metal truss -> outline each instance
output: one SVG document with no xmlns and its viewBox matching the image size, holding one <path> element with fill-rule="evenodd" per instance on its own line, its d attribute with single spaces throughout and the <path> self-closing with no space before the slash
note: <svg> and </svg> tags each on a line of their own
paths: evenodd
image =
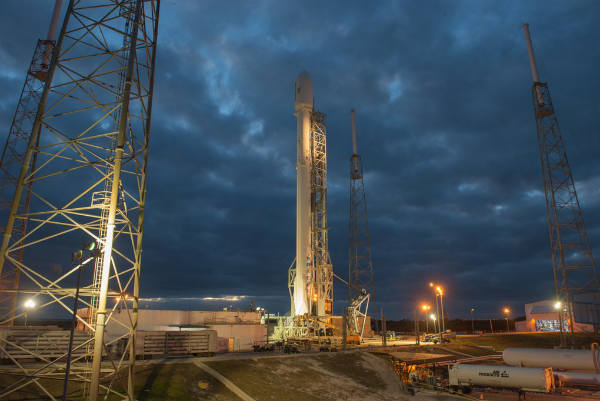
<svg viewBox="0 0 600 401">
<path fill-rule="evenodd" d="M 35 120 L 37 109 L 44 87 L 49 67 L 47 59 L 55 45 L 55 41 L 45 40 L 38 40 L 27 74 L 2 154 L 0 161 L 0 208 L 9 209 L 21 167 L 24 159 L 30 134 Z M 16 306 L 17 294 L 14 290 L 19 287 L 20 271 L 12 265 L 6 265 L 0 276 L 0 315 L 13 314 Z M 12 237 L 23 237 L 26 231 L 27 219 L 15 221 L 12 230 Z M 19 213 L 27 213 L 31 194 L 31 184 L 28 184 L 26 194 L 18 205 Z M 20 263 L 23 258 L 23 247 L 15 257 Z M 29 170 L 36 167 L 36 159 L 34 154 Z M 5 325 L 13 326 L 13 320 L 9 320 Z"/>
<path fill-rule="evenodd" d="M 532 93 L 543 176 L 550 244 L 554 276 L 556 297 L 566 303 L 569 316 L 576 322 L 592 318 L 596 326 L 600 320 L 598 308 L 600 289 L 597 273 L 571 171 L 562 139 L 561 133 L 548 88 L 547 83 L 535 82 L 532 88 Z M 573 324 L 569 324 L 570 332 L 574 329 Z"/>
<path fill-rule="evenodd" d="M 311 171 L 312 179 L 312 221 L 311 225 L 312 241 L 311 266 L 309 270 L 310 277 L 309 282 L 314 285 L 310 299 L 311 305 L 309 310 L 313 311 L 313 315 L 328 317 L 333 313 L 333 270 L 328 247 L 327 184 L 327 156 L 325 114 L 315 111 L 311 115 L 311 145 L 312 167 Z"/>
<path fill-rule="evenodd" d="M 77 271 L 81 269 L 80 305 L 86 310 L 77 316 L 78 325 L 90 336 L 76 345 L 71 362 L 69 396 L 94 400 L 100 396 L 134 399 L 135 350 L 148 152 L 159 6 L 160 0 L 71 0 L 56 44 L 20 169 L 0 251 L 0 271 L 11 267 L 21 274 L 20 287 L 12 289 L 22 300 L 25 295 L 35 301 L 36 310 L 29 313 L 63 319 L 71 316 Z M 0 391 L 0 399 L 14 396 L 17 391 L 32 391 L 52 399 L 58 398 L 53 382 L 64 377 L 67 356 L 66 350 L 57 357 L 48 358 L 42 350 L 32 350 L 19 345 L 18 332 L 6 330 L 0 337 L 0 357 L 12 363 L 10 370 L 11 383 Z M 77 265 L 69 264 L 71 253 L 90 241 L 98 243 L 99 252 L 90 255 Z M 125 334 L 104 333 L 117 307 L 127 310 L 129 318 L 126 325 L 114 319 L 113 324 L 123 326 Z M 0 326 L 22 318 L 26 311 L 18 303 L 12 310 L 0 317 Z M 15 348 L 41 363 L 29 365 L 10 351 Z M 28 211 L 20 207 L 30 189 L 31 197 Z M 28 222 L 27 232 L 14 230 L 18 222 Z M 24 251 L 24 258 L 20 261 L 19 254 Z"/>
<path fill-rule="evenodd" d="M 295 307 L 293 293 L 294 295 L 294 283 L 296 276 L 296 268 L 295 266 L 296 262 L 296 258 L 294 258 L 288 269 L 288 289 L 290 297 L 291 302 L 290 303 L 291 307 L 290 312 L 290 316 L 295 316 Z"/>
<path fill-rule="evenodd" d="M 347 309 L 347 324 L 349 325 L 350 333 L 359 335 L 362 343 L 365 326 L 367 319 L 370 295 L 363 289 L 356 297 L 352 299 L 350 305 Z"/>
<path fill-rule="evenodd" d="M 355 153 L 351 156 L 350 163 L 350 225 L 349 229 L 350 233 L 349 250 L 349 277 L 348 296 L 349 302 L 354 298 L 360 296 L 363 289 L 373 296 L 373 301 L 375 301 L 374 277 L 373 270 L 370 239 L 368 224 L 366 199 L 363 180 L 363 172 L 361 156 Z"/>
</svg>

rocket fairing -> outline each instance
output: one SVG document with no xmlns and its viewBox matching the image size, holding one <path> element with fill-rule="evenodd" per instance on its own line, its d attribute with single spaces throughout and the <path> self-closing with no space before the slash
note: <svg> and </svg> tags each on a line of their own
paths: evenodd
<svg viewBox="0 0 600 401">
<path fill-rule="evenodd" d="M 308 73 L 304 71 L 299 74 L 295 84 L 295 115 L 297 119 L 297 192 L 296 225 L 296 274 L 294 283 L 293 304 L 294 315 L 302 315 L 309 312 L 309 303 L 307 285 L 308 264 L 311 256 L 311 170 L 312 166 L 311 151 L 311 115 L 313 111 L 313 83 Z"/>
</svg>

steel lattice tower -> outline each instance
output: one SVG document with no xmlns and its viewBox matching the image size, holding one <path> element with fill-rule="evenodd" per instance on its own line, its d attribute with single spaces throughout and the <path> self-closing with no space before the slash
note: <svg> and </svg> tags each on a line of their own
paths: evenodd
<svg viewBox="0 0 600 401">
<path fill-rule="evenodd" d="M 360 295 L 362 289 L 365 289 L 373 298 L 373 302 L 375 305 L 375 298 L 374 279 L 368 223 L 366 198 L 365 194 L 363 178 L 363 169 L 361 157 L 357 152 L 355 120 L 355 113 L 352 109 L 352 123 L 353 153 L 350 159 L 350 221 L 349 232 L 350 236 L 349 247 L 349 278 L 348 295 L 349 303 L 354 298 Z"/>
<path fill-rule="evenodd" d="M 48 60 L 54 46 L 54 40 L 38 40 L 26 77 L 19 100 L 3 150 L 0 162 L 0 208 L 6 209 L 10 207 L 20 170 L 27 148 L 28 141 L 48 72 Z M 17 293 L 15 289 L 19 288 L 20 270 L 8 263 L 2 271 L 0 278 L 0 316 L 8 314 L 14 314 L 17 300 Z M 26 218 L 15 221 L 12 230 L 12 237 L 23 237 L 26 231 L 27 223 Z M 31 184 L 29 184 L 25 195 L 20 201 L 18 208 L 20 213 L 27 213 L 31 195 Z M 23 247 L 15 257 L 20 263 L 23 258 Z M 35 169 L 36 159 L 35 154 L 28 170 Z M 3 324 L 11 326 L 15 323 L 12 319 Z"/>
<path fill-rule="evenodd" d="M 37 303 L 37 314 L 47 313 L 58 318 L 71 317 L 77 270 L 82 269 L 80 303 L 84 310 L 76 317 L 82 333 L 87 333 L 75 343 L 71 366 L 70 396 L 95 400 L 102 394 L 112 397 L 134 399 L 135 352 L 148 151 L 160 0 L 70 0 L 39 98 L 31 130 L 26 131 L 27 139 L 0 250 L 0 271 L 11 268 L 21 273 L 18 294 L 26 294 Z M 0 400 L 19 390 L 34 391 L 49 397 L 58 396 L 47 383 L 65 373 L 66 350 L 60 350 L 50 358 L 41 350 L 19 347 L 19 331 L 6 329 L 0 337 L 0 354 L 14 363 L 10 368 L 15 381 L 0 391 Z M 100 251 L 86 256 L 70 265 L 71 253 L 90 241 L 97 242 Z M 105 333 L 105 326 L 117 308 L 126 309 L 128 320 L 114 323 L 120 328 L 118 333 Z M 0 325 L 22 318 L 25 312 L 21 305 L 0 316 Z M 20 363 L 16 355 L 22 352 L 43 362 L 33 367 Z M 27 232 L 15 229 L 19 222 L 27 222 Z M 21 207 L 30 194 L 28 209 Z M 22 249 L 26 256 L 20 260 Z"/>
<path fill-rule="evenodd" d="M 571 323 L 568 327 L 573 334 L 573 321 L 593 321 L 598 324 L 598 303 L 600 296 L 600 287 L 594 261 L 572 175 L 557 119 L 547 84 L 540 82 L 535 61 L 527 23 L 523 27 L 529 54 L 533 78 L 532 97 L 543 176 L 548 226 L 556 295 L 558 300 L 565 302 Z"/>
<path fill-rule="evenodd" d="M 329 316 L 333 313 L 333 271 L 328 246 L 327 184 L 327 159 L 325 115 L 315 110 L 311 116 L 311 150 L 313 163 L 311 172 L 312 176 L 312 194 L 311 198 L 312 208 L 312 223 L 311 227 L 312 239 L 312 268 L 310 272 L 311 276 L 310 280 L 314 283 L 313 295 L 311 300 L 313 315 L 320 316 L 324 315 Z"/>
</svg>

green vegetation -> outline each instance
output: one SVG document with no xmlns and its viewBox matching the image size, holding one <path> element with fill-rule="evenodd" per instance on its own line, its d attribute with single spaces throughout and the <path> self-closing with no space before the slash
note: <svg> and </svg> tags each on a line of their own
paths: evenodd
<svg viewBox="0 0 600 401">
<path fill-rule="evenodd" d="M 390 362 L 362 352 L 350 353 L 327 353 L 278 358 L 266 358 L 245 360 L 215 361 L 205 363 L 231 380 L 253 398 L 263 400 L 315 400 L 358 399 L 402 399 L 400 394 L 391 388 L 385 373 L 391 373 L 393 379 L 399 384 L 399 380 L 392 371 Z"/>
<path fill-rule="evenodd" d="M 365 352 L 340 352 L 262 358 L 203 361 L 208 365 L 226 377 L 253 398 L 263 400 L 321 400 L 354 399 L 404 399 L 399 390 L 399 379 L 393 371 L 389 358 L 377 357 Z M 136 370 L 135 395 L 141 401 L 166 400 L 235 400 L 239 398 L 216 379 L 196 366 L 191 362 L 139 364 Z M 49 398 L 39 395 L 40 389 L 30 385 L 12 395 L 9 400 L 39 400 Z M 62 394 L 62 380 L 49 381 L 43 378 L 44 385 L 55 397 L 60 398 Z M 69 388 L 69 399 L 84 399 L 82 388 L 72 383 Z M 127 385 L 125 369 L 122 377 L 114 381 L 112 389 L 124 393 Z M 0 380 L 0 388 L 4 388 L 17 378 L 2 376 Z M 111 395 L 109 399 L 119 399 Z"/>
<path fill-rule="evenodd" d="M 137 399 L 141 401 L 162 400 L 236 400 L 238 397 L 217 380 L 191 363 L 179 363 L 175 364 L 155 364 L 143 367 L 136 372 L 136 389 Z"/>
<path fill-rule="evenodd" d="M 492 336 L 488 335 L 484 336 L 478 336 L 458 337 L 450 344 L 472 345 L 490 347 L 497 351 L 501 351 L 507 348 L 513 347 L 524 348 L 551 348 L 560 345 L 560 333 L 529 333 L 525 334 L 517 334 Z M 596 342 L 600 343 L 600 336 L 581 333 L 575 333 L 573 339 L 575 348 L 582 348 L 589 349 L 592 343 Z M 568 342 L 571 336 L 567 335 Z M 467 350 L 463 352 L 469 353 Z"/>
<path fill-rule="evenodd" d="M 137 368 L 135 388 L 136 399 L 142 401 L 165 400 L 238 400 L 237 396 L 227 389 L 223 384 L 189 362 L 190 363 L 177 363 L 142 365 Z M 7 399 L 12 400 L 48 400 L 47 396 L 40 395 L 40 390 L 36 387 L 31 385 L 10 395 Z M 57 398 L 62 397 L 63 380 L 41 380 L 44 386 Z M 68 399 L 83 399 L 81 387 L 70 383 Z M 114 382 L 113 387 L 116 391 L 124 393 L 127 385 L 126 378 Z M 0 388 L 4 388 L 14 381 L 17 377 L 0 376 Z M 115 400 L 120 398 L 110 395 L 109 400 Z"/>
</svg>

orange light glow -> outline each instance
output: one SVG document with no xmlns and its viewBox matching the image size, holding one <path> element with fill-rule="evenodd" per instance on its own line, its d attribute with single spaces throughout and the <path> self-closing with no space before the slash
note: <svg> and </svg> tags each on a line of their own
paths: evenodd
<svg viewBox="0 0 600 401">
<path fill-rule="evenodd" d="M 427 311 L 431 309 L 431 306 L 427 305 L 422 305 L 422 307 L 421 307 L 423 311 Z"/>
<path fill-rule="evenodd" d="M 432 283 L 431 281 L 429 284 L 430 287 L 433 287 L 434 285 L 433 281 Z"/>
<path fill-rule="evenodd" d="M 510 309 L 506 307 L 503 309 L 503 311 L 505 314 L 509 314 L 510 313 Z"/>
<path fill-rule="evenodd" d="M 313 302 L 317 302 L 318 298 L 318 295 L 317 294 L 313 294 Z"/>
<path fill-rule="evenodd" d="M 435 289 L 435 290 L 439 295 L 443 295 L 443 290 L 441 286 L 437 286 Z"/>
</svg>

